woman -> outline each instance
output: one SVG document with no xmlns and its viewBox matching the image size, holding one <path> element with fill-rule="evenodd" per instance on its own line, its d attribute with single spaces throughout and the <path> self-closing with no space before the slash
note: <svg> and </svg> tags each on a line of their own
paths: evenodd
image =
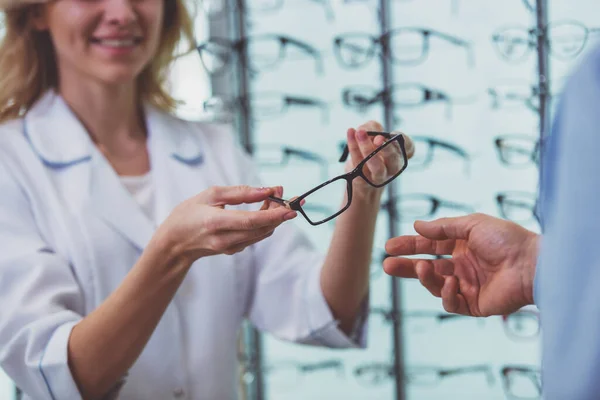
<svg viewBox="0 0 600 400">
<path fill-rule="evenodd" d="M 268 203 L 268 195 L 282 195 L 281 188 L 256 188 L 258 180 L 250 159 L 236 145 L 232 135 L 219 126 L 181 121 L 170 114 L 176 103 L 164 89 L 164 76 L 180 38 L 192 43 L 191 20 L 181 0 L 60 0 L 6 11 L 6 37 L 0 48 L 0 227 L 0 364 L 29 399 L 123 398 L 128 399 L 232 399 L 236 397 L 236 336 L 243 318 L 285 340 L 337 347 L 362 346 L 360 317 L 367 300 L 371 246 L 381 191 L 355 179 L 353 205 L 338 218 L 330 248 L 325 258 L 313 252 L 305 238 L 286 222 L 297 213 Z M 381 130 L 374 122 L 347 133 L 353 167 L 379 143 L 368 138 L 364 129 Z"/>
</svg>

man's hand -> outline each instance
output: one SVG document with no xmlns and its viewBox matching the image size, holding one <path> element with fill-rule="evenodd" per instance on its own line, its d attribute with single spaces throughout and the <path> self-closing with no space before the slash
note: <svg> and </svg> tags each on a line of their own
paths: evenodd
<svg viewBox="0 0 600 400">
<path fill-rule="evenodd" d="M 434 296 L 442 298 L 445 311 L 472 316 L 507 315 L 529 304 L 533 304 L 533 281 L 538 251 L 538 235 L 512 222 L 496 218 L 483 214 L 473 214 L 468 216 L 453 218 L 444 218 L 429 222 L 415 221 L 415 229 L 419 235 L 413 236 L 402 236 L 390 239 L 386 244 L 386 250 L 389 255 L 399 256 L 425 254 L 434 255 L 452 255 L 447 259 L 415 259 L 390 257 L 384 261 L 384 271 L 391 275 L 407 278 L 417 278 Z"/>
</svg>

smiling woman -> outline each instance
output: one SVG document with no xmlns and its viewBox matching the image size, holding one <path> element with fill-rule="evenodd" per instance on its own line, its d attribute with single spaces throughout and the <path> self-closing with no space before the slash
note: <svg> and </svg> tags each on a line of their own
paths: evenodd
<svg viewBox="0 0 600 400">
<path fill-rule="evenodd" d="M 17 117 L 35 103 L 46 90 L 57 87 L 61 72 L 92 75 L 96 80 L 115 83 L 132 82 L 132 78 L 137 77 L 137 83 L 144 81 L 143 85 L 137 85 L 137 91 L 141 98 L 164 111 L 173 111 L 177 102 L 163 87 L 177 45 L 183 40 L 191 48 L 195 46 L 192 21 L 182 1 L 142 1 L 138 7 L 139 22 L 134 29 L 123 29 L 110 24 L 98 24 L 98 17 L 106 6 L 106 2 L 87 3 L 85 7 L 77 6 L 78 1 L 71 0 L 52 2 L 41 0 L 0 0 L 0 9 L 6 2 L 10 9 L 6 11 L 4 36 L 0 48 L 0 122 Z M 28 7 L 15 7 L 23 3 L 41 3 Z M 124 15 L 125 19 L 138 18 L 132 15 Z"/>
<path fill-rule="evenodd" d="M 390 157 L 387 151 L 373 152 L 384 141 L 367 135 L 367 131 L 382 131 L 384 127 L 373 121 L 347 131 L 349 172 L 361 166 L 361 177 L 352 180 L 352 203 L 336 220 L 335 232 L 326 255 L 319 254 L 296 226 L 286 223 L 298 214 L 267 199 L 284 196 L 282 186 L 263 188 L 251 157 L 240 148 L 228 127 L 179 119 L 174 114 L 176 102 L 166 85 L 175 50 L 184 41 L 193 45 L 191 20 L 183 0 L 59 0 L 6 11 L 6 32 L 0 48 L 0 365 L 22 391 L 25 400 L 90 399 L 236 399 L 236 337 L 245 318 L 258 328 L 286 341 L 333 347 L 364 347 L 364 327 L 374 229 L 383 189 L 364 180 L 376 176 L 382 183 L 395 176 L 398 157 Z"/>
</svg>

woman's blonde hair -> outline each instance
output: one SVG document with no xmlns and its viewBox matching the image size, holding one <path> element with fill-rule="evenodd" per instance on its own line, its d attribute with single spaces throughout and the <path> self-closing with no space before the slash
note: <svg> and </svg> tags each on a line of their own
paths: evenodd
<svg viewBox="0 0 600 400">
<path fill-rule="evenodd" d="M 57 64 L 53 45 L 48 32 L 34 29 L 31 16 L 32 6 L 6 11 L 4 21 L 4 36 L 0 44 L 0 123 L 17 118 L 30 109 L 35 102 L 49 89 L 56 88 L 58 83 Z M 192 17 L 183 0 L 165 0 L 163 28 L 157 52 L 138 78 L 139 98 L 167 112 L 173 112 L 178 103 L 168 92 L 166 88 L 169 67 L 175 56 L 175 50 L 182 39 L 189 43 L 190 49 L 195 45 Z"/>
</svg>

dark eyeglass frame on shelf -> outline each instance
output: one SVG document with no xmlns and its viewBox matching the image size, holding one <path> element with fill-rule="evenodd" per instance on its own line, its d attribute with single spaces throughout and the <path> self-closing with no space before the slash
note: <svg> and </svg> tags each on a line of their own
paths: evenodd
<svg viewBox="0 0 600 400">
<path fill-rule="evenodd" d="M 303 107 L 311 107 L 320 108 L 322 115 L 322 120 L 325 124 L 329 119 L 329 104 L 323 100 L 313 97 L 301 96 L 275 92 L 257 92 L 249 96 L 242 96 L 232 99 L 225 99 L 220 96 L 214 96 L 203 102 L 203 108 L 205 112 L 210 112 L 210 108 L 216 103 L 228 112 L 232 113 L 234 108 L 241 107 L 250 113 L 252 120 L 264 120 L 275 117 L 286 112 L 290 106 Z M 280 98 L 282 106 L 278 113 L 266 113 L 256 112 L 256 107 L 251 104 L 255 105 L 269 96 Z M 221 114 L 223 110 L 214 114 Z"/>
<path fill-rule="evenodd" d="M 390 209 L 390 201 L 395 203 L 399 201 L 415 199 L 421 199 L 429 201 L 431 204 L 430 210 L 427 214 L 418 216 L 410 216 L 411 219 L 416 218 L 420 219 L 423 218 L 430 218 L 435 216 L 438 210 L 442 207 L 449 208 L 455 210 L 462 211 L 466 213 L 474 213 L 474 208 L 466 204 L 458 203 L 446 200 L 430 194 L 420 193 L 407 193 L 400 196 L 390 198 L 381 204 L 381 210 L 386 210 Z M 402 222 L 401 215 L 397 214 L 393 216 L 398 222 Z M 394 208 L 398 210 L 399 206 Z"/>
<path fill-rule="evenodd" d="M 318 165 L 321 171 L 321 176 L 323 180 L 327 179 L 329 164 L 328 160 L 321 155 L 315 152 L 286 145 L 263 145 L 257 146 L 253 154 L 254 157 L 259 166 L 274 167 L 284 167 L 288 165 L 291 158 L 295 158 L 302 161 L 314 163 Z M 260 151 L 266 149 L 273 149 L 281 154 L 281 160 L 278 162 L 269 162 L 264 160 L 259 157 Z M 325 211 L 325 206 L 322 207 Z"/>
<path fill-rule="evenodd" d="M 468 61 L 470 66 L 474 64 L 471 43 L 456 36 L 444 33 L 435 29 L 416 27 L 403 27 L 391 30 L 382 35 L 378 36 L 360 32 L 351 32 L 339 35 L 334 38 L 334 53 L 340 65 L 349 69 L 355 69 L 363 67 L 372 60 L 376 52 L 377 47 L 389 46 L 394 37 L 409 33 L 419 33 L 422 37 L 422 47 L 420 56 L 413 60 L 400 59 L 390 48 L 390 58 L 392 62 L 397 65 L 409 65 L 413 66 L 421 64 L 426 60 L 429 55 L 430 49 L 430 38 L 437 37 L 454 45 L 465 48 L 468 53 Z M 350 64 L 345 61 L 342 52 L 343 46 L 350 46 L 352 45 L 344 42 L 356 38 L 361 39 L 365 39 L 371 43 L 365 51 L 358 49 L 366 55 L 361 63 Z"/>
<path fill-rule="evenodd" d="M 416 149 L 422 149 L 423 146 L 419 144 L 420 142 L 427 145 L 427 153 L 422 164 L 415 163 L 415 159 L 411 164 L 411 170 L 418 168 L 425 168 L 431 165 L 434 158 L 433 155 L 436 147 L 443 149 L 449 152 L 451 152 L 464 159 L 467 163 L 470 162 L 470 155 L 461 147 L 452 143 L 427 136 L 421 136 L 417 135 L 411 137 L 416 146 Z"/>
<path fill-rule="evenodd" d="M 504 329 L 507 336 L 511 339 L 516 341 L 529 340 L 533 339 L 539 335 L 540 331 L 540 319 L 539 312 L 532 310 L 523 309 L 525 310 L 520 310 L 508 315 L 503 315 L 502 318 Z M 521 319 L 524 318 L 531 320 L 534 320 L 536 324 L 536 331 L 532 334 L 526 336 L 513 332 L 510 327 L 510 320 Z"/>
<path fill-rule="evenodd" d="M 535 193 L 520 191 L 505 191 L 497 194 L 495 198 L 500 214 L 503 218 L 517 223 L 521 223 L 533 221 L 537 221 L 535 212 L 537 200 Z M 509 203 L 531 211 L 531 218 L 524 220 L 516 220 L 509 218 L 509 213 L 505 210 Z M 525 203 L 525 198 L 533 204 Z"/>
<path fill-rule="evenodd" d="M 269 41 L 273 40 L 279 43 L 279 49 L 276 62 L 271 64 L 265 68 L 254 68 L 252 64 L 247 66 L 250 72 L 257 73 L 270 70 L 282 61 L 285 57 L 288 46 L 293 46 L 310 55 L 316 61 L 316 73 L 323 73 L 323 61 L 319 50 L 307 43 L 289 36 L 277 34 L 259 34 L 248 36 L 237 41 L 233 41 L 223 38 L 211 38 L 197 46 L 196 50 L 200 57 L 201 62 L 207 72 L 213 75 L 218 75 L 222 74 L 232 61 L 232 54 L 238 55 L 241 50 L 245 48 L 247 50 L 251 44 L 262 41 Z M 217 54 L 219 51 L 211 51 L 211 47 L 221 50 L 219 55 L 223 60 L 223 68 L 212 72 L 205 62 L 203 52 L 207 52 Z"/>
<path fill-rule="evenodd" d="M 311 225 L 316 226 L 327 222 L 335 218 L 348 209 L 352 202 L 352 181 L 360 176 L 366 183 L 376 188 L 382 187 L 388 184 L 400 175 L 406 168 L 408 164 L 408 159 L 406 153 L 404 136 L 400 134 L 393 135 L 387 132 L 378 132 L 370 131 L 366 133 L 370 136 L 384 136 L 386 141 L 365 158 L 351 171 L 333 178 L 317 186 L 293 200 L 286 200 L 273 196 L 268 197 L 270 200 L 287 207 L 295 211 L 300 212 L 303 216 Z M 346 192 L 348 196 L 346 205 L 331 216 L 321 221 L 315 222 L 310 219 L 303 209 L 302 201 L 311 194 L 337 180 L 346 180 Z M 362 171 L 366 163 L 380 151 L 386 147 L 393 144 L 396 141 L 400 147 L 403 160 L 403 165 L 401 170 L 381 184 L 376 184 L 370 181 L 368 177 Z M 340 159 L 342 163 L 347 157 L 349 152 L 345 152 Z"/>
<path fill-rule="evenodd" d="M 539 139 L 534 137 L 523 134 L 508 134 L 504 135 L 500 135 L 494 138 L 494 144 L 499 158 L 502 163 L 503 164 L 510 167 L 522 167 L 528 164 L 539 165 L 540 158 L 540 143 Z M 526 163 L 517 163 L 511 162 L 504 152 L 511 151 L 526 155 L 528 159 Z M 509 145 L 509 141 L 519 141 L 523 142 L 526 141 L 533 144 L 533 148 L 530 150 L 516 147 L 516 145 Z"/>
<path fill-rule="evenodd" d="M 342 100 L 345 106 L 360 112 L 377 103 L 381 103 L 396 108 L 414 108 L 423 107 L 427 104 L 439 102 L 445 103 L 446 118 L 451 118 L 452 114 L 452 106 L 456 104 L 467 104 L 474 101 L 475 97 L 467 97 L 459 99 L 451 96 L 442 90 L 431 88 L 415 81 L 405 83 L 393 84 L 386 88 L 379 90 L 366 86 L 353 86 L 342 88 Z M 405 89 L 409 91 L 417 89 L 421 94 L 421 98 L 416 102 L 412 101 L 399 101 L 394 98 L 394 92 Z M 364 95 L 366 91 L 371 92 L 367 95 Z"/>
<path fill-rule="evenodd" d="M 518 101 L 523 103 L 528 108 L 535 113 L 539 113 L 539 105 L 535 105 L 539 102 L 539 98 L 543 93 L 551 98 L 551 93 L 545 88 L 530 83 L 528 86 L 532 92 L 528 95 L 524 96 L 519 93 L 513 92 L 509 92 L 503 93 L 497 89 L 503 85 L 497 85 L 493 87 L 489 87 L 487 90 L 488 95 L 491 97 L 492 101 L 491 107 L 494 109 L 498 109 L 502 108 L 502 102 L 504 101 L 511 102 Z"/>
<path fill-rule="evenodd" d="M 455 376 L 455 375 L 477 373 L 482 372 L 486 374 L 486 379 L 489 386 L 493 385 L 495 381 L 493 372 L 490 366 L 485 364 L 467 366 L 452 368 L 446 368 L 431 366 L 417 366 L 406 368 L 406 382 L 409 384 L 420 384 L 413 377 L 420 372 L 432 372 L 436 374 L 438 381 L 446 377 Z M 394 374 L 392 365 L 388 363 L 376 363 L 363 364 L 355 367 L 353 373 L 357 378 L 371 371 L 381 372 L 382 370 L 385 374 L 384 378 L 392 378 Z M 375 386 L 381 382 L 381 376 L 377 375 L 377 381 L 371 382 L 365 383 L 370 386 Z"/>
<path fill-rule="evenodd" d="M 500 370 L 501 374 L 506 398 L 518 400 L 533 400 L 540 399 L 542 394 L 541 373 L 539 368 L 530 366 L 520 365 L 506 365 Z M 511 384 L 510 375 L 513 374 L 518 374 L 529 379 L 536 388 L 538 393 L 536 397 L 524 397 L 515 395 L 511 389 Z"/>
<path fill-rule="evenodd" d="M 260 13 L 269 14 L 280 10 L 283 8 L 284 0 L 275 0 L 270 7 L 252 7 L 248 5 L 252 2 L 237 0 L 235 4 L 234 10 L 239 10 L 245 13 Z M 213 0 L 210 1 L 202 0 L 202 7 L 204 11 L 209 18 L 220 18 L 224 16 L 229 8 L 226 0 L 220 0 L 223 6 L 216 12 L 211 12 L 205 4 L 215 1 Z M 325 8 L 326 16 L 328 20 L 333 20 L 333 12 L 329 0 L 312 0 L 312 2 L 321 5 Z"/>
<path fill-rule="evenodd" d="M 496 50 L 500 57 L 509 62 L 514 63 L 518 63 L 525 60 L 537 46 L 537 37 L 541 36 L 545 42 L 550 54 L 556 58 L 562 60 L 570 60 L 576 58 L 584 49 L 591 33 L 600 33 L 600 28 L 589 28 L 579 21 L 571 20 L 560 20 L 551 22 L 541 31 L 536 28 L 528 28 L 517 25 L 510 25 L 499 28 L 492 36 L 492 41 Z M 562 55 L 553 49 L 553 41 L 551 38 L 551 31 L 561 27 L 562 26 L 577 27 L 583 34 L 580 44 L 576 50 L 567 56 Z M 528 37 L 522 41 L 521 38 L 512 38 L 513 45 L 525 44 L 526 49 L 519 57 L 512 58 L 502 51 L 500 44 L 503 40 L 503 36 L 509 32 L 519 32 L 524 33 Z"/>
</svg>

